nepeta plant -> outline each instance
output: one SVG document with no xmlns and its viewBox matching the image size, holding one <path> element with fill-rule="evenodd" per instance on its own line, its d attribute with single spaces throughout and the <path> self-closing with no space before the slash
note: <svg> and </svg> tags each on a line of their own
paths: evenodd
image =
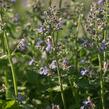
<svg viewBox="0 0 109 109">
<path fill-rule="evenodd" d="M 109 81 L 109 58 L 108 51 L 109 45 L 108 41 L 109 29 L 109 4 L 108 0 L 99 0 L 92 2 L 88 8 L 90 10 L 86 10 L 85 2 L 72 0 L 68 4 L 68 0 L 65 5 L 63 0 L 59 0 L 58 6 L 54 6 L 54 0 L 49 0 L 47 6 L 39 0 L 32 1 L 31 8 L 27 6 L 24 6 L 23 2 L 27 3 L 29 1 L 15 0 L 1 0 L 0 3 L 0 109 L 12 109 L 16 108 L 21 109 L 82 109 L 93 109 L 97 108 L 102 109 L 107 109 L 109 105 L 108 106 L 109 97 L 108 99 L 109 91 L 108 85 Z"/>
</svg>

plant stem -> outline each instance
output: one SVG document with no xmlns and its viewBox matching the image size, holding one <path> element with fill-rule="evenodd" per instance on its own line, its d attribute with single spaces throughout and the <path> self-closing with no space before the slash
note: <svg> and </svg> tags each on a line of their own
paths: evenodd
<svg viewBox="0 0 109 109">
<path fill-rule="evenodd" d="M 58 31 L 57 33 L 56 40 L 54 40 L 54 33 L 53 36 L 53 41 L 54 51 L 55 59 L 57 64 L 57 68 L 58 80 L 61 92 L 61 96 L 64 108 L 65 109 L 66 109 L 66 105 L 64 95 L 63 85 L 62 82 L 61 73 L 59 69 L 59 64 L 57 54 L 56 45 L 57 47 L 58 35 Z"/>
<path fill-rule="evenodd" d="M 53 0 L 49 0 L 49 5 L 51 8 L 52 1 Z"/>
<path fill-rule="evenodd" d="M 79 102 L 80 103 L 78 92 L 78 90 L 76 86 L 75 88 L 75 81 L 73 79 L 73 84 L 71 78 L 72 77 L 68 77 L 68 79 L 72 92 L 72 94 L 74 98 L 75 102 L 75 105 L 78 109 L 80 106 Z"/>
<path fill-rule="evenodd" d="M 99 64 L 99 68 L 100 72 L 99 70 L 100 74 L 99 73 L 100 81 L 100 87 L 101 99 L 102 109 L 105 109 L 104 98 L 104 87 L 103 74 L 102 66 L 102 62 L 100 54 L 98 54 Z"/>
<path fill-rule="evenodd" d="M 57 69 L 58 77 L 58 81 L 60 86 L 61 92 L 61 96 L 64 108 L 65 109 L 66 109 L 66 105 L 64 97 L 64 93 L 63 88 L 61 76 L 59 68 L 59 65 L 57 57 L 56 56 Z"/>
<path fill-rule="evenodd" d="M 106 58 L 106 52 L 104 49 L 103 54 L 103 67 L 104 67 L 102 70 L 102 60 L 100 54 L 98 56 L 99 61 L 100 65 L 99 63 L 100 71 L 100 82 L 101 92 L 100 90 L 101 94 L 101 99 L 102 105 L 102 109 L 105 109 L 105 103 L 104 99 L 105 101 L 104 96 L 104 76 L 106 72 L 105 68 Z M 106 10 L 105 14 L 105 18 L 106 28 L 103 32 L 103 39 L 105 43 L 106 41 L 107 31 L 107 27 L 108 19 L 107 21 L 108 17 L 108 13 L 107 15 L 108 10 L 107 5 L 108 5 L 108 1 L 106 0 L 105 5 L 105 10 Z"/>
<path fill-rule="evenodd" d="M 104 61 L 104 59 L 102 60 L 101 54 L 99 53 L 98 53 L 99 67 L 99 76 L 100 82 L 99 80 L 100 88 L 100 92 L 101 96 L 100 94 L 101 100 L 102 109 L 105 109 L 104 98 L 104 83 L 103 76 L 104 70 L 102 68 L 103 63 L 101 62 Z M 99 50 L 99 43 L 98 34 L 98 30 L 96 34 L 98 35 L 96 36 L 97 40 L 96 41 L 97 47 Z M 104 52 L 102 53 L 104 54 Z M 103 55 L 103 59 L 104 57 Z"/>
<path fill-rule="evenodd" d="M 13 81 L 14 89 L 15 96 L 17 96 L 17 87 L 16 80 L 14 67 L 12 62 L 11 53 L 10 52 L 8 40 L 5 32 L 4 33 L 4 39 L 6 50 L 7 51 L 8 59 L 11 69 Z"/>
<path fill-rule="evenodd" d="M 59 9 L 61 9 L 62 5 L 62 0 L 60 0 L 59 3 Z"/>
</svg>

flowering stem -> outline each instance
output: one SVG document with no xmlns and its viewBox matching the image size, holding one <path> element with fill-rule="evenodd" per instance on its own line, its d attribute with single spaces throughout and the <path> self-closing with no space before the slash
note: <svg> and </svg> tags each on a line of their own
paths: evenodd
<svg viewBox="0 0 109 109">
<path fill-rule="evenodd" d="M 57 63 L 57 73 L 58 73 L 58 81 L 60 86 L 60 90 L 61 90 L 61 98 L 62 98 L 63 106 L 64 106 L 64 109 L 66 109 L 66 103 L 65 103 L 65 99 L 64 99 L 64 90 L 63 90 L 63 84 L 62 83 L 61 73 L 59 69 L 59 62 L 58 62 L 57 51 L 56 51 L 56 45 L 58 40 L 58 32 L 57 32 L 56 40 L 54 41 L 54 35 L 53 36 L 54 55 L 55 55 L 56 63 Z M 56 42 L 55 42 L 56 41 Z"/>
<path fill-rule="evenodd" d="M 100 82 L 100 87 L 101 99 L 102 109 L 105 109 L 104 100 L 104 86 L 103 75 L 102 66 L 102 62 L 100 54 L 98 54 L 99 64 L 99 68 L 100 72 L 99 70 L 100 74 L 99 72 Z"/>
<path fill-rule="evenodd" d="M 105 66 L 106 67 L 105 65 L 106 61 L 106 52 L 104 49 L 103 54 L 103 70 L 102 67 L 102 60 L 100 55 L 98 55 L 98 57 L 100 65 L 99 64 L 100 68 L 100 82 L 101 92 L 100 90 L 101 94 L 101 97 L 102 109 L 105 109 L 105 103 L 104 99 L 105 101 L 104 96 L 104 78 L 103 78 L 106 72 Z M 107 15 L 108 10 L 107 5 L 108 5 L 108 1 L 106 0 L 105 4 L 105 8 L 106 12 L 105 15 L 105 19 L 106 27 L 108 22 L 107 18 L 108 20 L 108 13 Z M 104 35 L 103 40 L 105 43 L 106 41 L 107 31 L 107 26 L 106 28 L 106 30 L 102 31 L 104 32 L 103 37 Z"/>
<path fill-rule="evenodd" d="M 14 88 L 15 96 L 17 96 L 17 87 L 15 74 L 14 67 L 12 62 L 11 53 L 10 52 L 8 40 L 5 32 L 4 33 L 4 41 L 7 53 L 8 59 L 11 69 L 13 81 Z"/>
<path fill-rule="evenodd" d="M 104 94 L 104 82 L 103 77 L 104 69 L 103 71 L 102 66 L 103 62 L 102 64 L 102 58 L 100 53 L 98 53 L 99 67 L 99 76 L 100 82 L 99 80 L 100 87 L 101 101 L 102 109 L 105 109 Z M 98 43 L 99 39 L 98 41 L 98 36 L 95 37 L 97 37 L 96 44 L 97 42 L 97 47 L 99 50 L 99 44 L 98 46 L 99 41 Z M 97 33 L 96 32 L 96 34 L 97 34 Z M 104 61 L 104 60 L 103 59 L 103 61 Z"/>
</svg>

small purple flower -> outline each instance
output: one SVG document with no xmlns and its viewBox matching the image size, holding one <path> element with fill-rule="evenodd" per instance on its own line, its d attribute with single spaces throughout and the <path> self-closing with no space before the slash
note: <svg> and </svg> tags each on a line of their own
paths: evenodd
<svg viewBox="0 0 109 109">
<path fill-rule="evenodd" d="M 83 105 L 79 108 L 82 109 L 94 109 L 95 105 L 94 104 L 90 98 L 87 98 L 87 100 L 83 101 Z"/>
<path fill-rule="evenodd" d="M 83 101 L 84 106 L 85 105 L 88 105 L 92 102 L 89 100 L 85 100 L 87 101 Z"/>
<path fill-rule="evenodd" d="M 25 39 L 24 38 L 22 39 L 21 40 L 18 45 L 18 49 L 21 51 L 25 51 L 27 47 L 27 43 Z"/>
<path fill-rule="evenodd" d="M 95 106 L 90 97 L 90 95 L 86 100 L 82 102 L 82 107 L 81 105 L 80 109 L 95 109 Z"/>
<path fill-rule="evenodd" d="M 90 72 L 86 69 L 82 69 L 80 72 L 81 75 L 84 76 L 88 74 Z"/>
<path fill-rule="evenodd" d="M 53 69 L 53 70 L 57 68 L 56 60 L 53 60 L 49 67 L 51 68 L 49 69 Z"/>
<path fill-rule="evenodd" d="M 46 51 L 49 52 L 50 52 L 52 48 L 52 44 L 51 43 L 47 43 Z"/>
<path fill-rule="evenodd" d="M 38 39 L 35 46 L 37 47 L 41 47 L 41 45 L 45 42 L 43 40 L 39 39 Z"/>
<path fill-rule="evenodd" d="M 17 99 L 20 103 L 21 102 L 25 101 L 25 96 L 23 94 L 19 93 L 18 94 Z"/>
<path fill-rule="evenodd" d="M 55 26 L 56 30 L 58 30 L 62 29 L 62 28 L 64 24 L 64 22 L 61 17 L 58 22 L 57 24 L 56 22 L 56 28 Z"/>
<path fill-rule="evenodd" d="M 100 51 L 104 51 L 106 49 L 106 45 L 105 41 L 102 41 L 100 48 Z"/>
<path fill-rule="evenodd" d="M 27 64 L 31 66 L 35 61 L 33 57 L 29 62 L 29 63 Z"/>
<path fill-rule="evenodd" d="M 41 67 L 39 71 L 39 74 L 42 75 L 48 75 L 49 71 L 49 69 L 45 66 L 43 67 Z"/>
<path fill-rule="evenodd" d="M 67 69 L 71 68 L 71 66 L 67 58 L 64 58 L 62 64 L 63 71 L 64 70 L 69 70 Z"/>
<path fill-rule="evenodd" d="M 100 5 L 102 5 L 103 4 L 105 0 L 98 0 L 97 4 Z"/>
<path fill-rule="evenodd" d="M 48 36 L 46 43 L 46 45 L 47 45 L 45 49 L 47 51 L 45 52 L 50 52 L 52 49 L 52 41 L 51 36 Z"/>
<path fill-rule="evenodd" d="M 44 33 L 46 30 L 44 26 L 43 25 L 41 26 L 37 29 L 38 33 Z"/>
<path fill-rule="evenodd" d="M 64 66 L 65 65 L 68 65 L 69 63 L 67 59 L 65 58 L 63 61 Z"/>
</svg>

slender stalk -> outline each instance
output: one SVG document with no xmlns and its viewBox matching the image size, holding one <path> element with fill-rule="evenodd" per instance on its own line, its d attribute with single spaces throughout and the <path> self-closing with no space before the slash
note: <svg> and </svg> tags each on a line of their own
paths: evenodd
<svg viewBox="0 0 109 109">
<path fill-rule="evenodd" d="M 101 99 L 102 109 L 105 109 L 104 94 L 104 86 L 103 75 L 102 64 L 102 60 L 100 55 L 98 53 L 99 64 L 99 68 L 100 72 L 99 70 L 100 74 L 99 72 L 100 82 L 100 87 Z"/>
<path fill-rule="evenodd" d="M 6 68 L 2 70 L 4 70 L 5 80 L 4 80 L 6 88 L 7 88 L 6 91 L 6 95 L 5 93 L 6 97 L 7 100 L 8 96 L 8 79 L 7 70 L 7 66 L 5 66 Z M 5 43 L 4 42 L 4 38 L 2 36 L 2 42 L 3 54 L 7 53 L 6 52 Z M 8 56 L 6 55 L 2 55 L 4 56 L 0 57 L 0 59 L 3 59 Z"/>
<path fill-rule="evenodd" d="M 104 65 L 106 61 L 106 52 L 104 49 L 103 54 L 103 63 L 100 55 L 100 53 L 98 56 L 99 62 L 100 64 L 99 65 L 100 69 L 99 67 L 100 71 L 100 85 L 101 91 L 100 89 L 101 95 L 101 97 L 102 109 L 105 109 L 105 105 L 104 92 L 104 76 L 106 72 L 105 67 L 105 65 L 103 69 L 102 68 L 102 63 Z M 105 15 L 105 21 L 106 25 L 107 26 L 108 21 L 107 18 L 108 20 L 108 13 L 107 15 L 108 10 L 107 5 L 108 5 L 108 1 L 106 0 L 105 5 L 105 9 L 106 11 L 104 17 Z M 106 27 L 106 28 L 103 32 L 103 38 L 104 42 L 106 42 L 107 30 L 107 28 L 108 27 Z"/>
<path fill-rule="evenodd" d="M 59 64 L 57 54 L 56 48 L 57 44 L 56 46 L 58 39 L 58 31 L 57 33 L 56 40 L 54 40 L 54 34 L 53 37 L 53 41 L 54 51 L 55 59 L 57 64 L 57 68 L 58 80 L 61 92 L 61 96 L 64 108 L 65 109 L 67 109 L 66 106 L 64 95 L 64 93 L 62 81 L 61 73 L 59 69 Z"/>
<path fill-rule="evenodd" d="M 14 88 L 15 96 L 17 96 L 17 87 L 16 80 L 14 67 L 12 62 L 11 53 L 10 52 L 8 40 L 5 32 L 4 33 L 4 40 L 7 53 L 8 59 L 11 69 L 13 81 Z"/>
<path fill-rule="evenodd" d="M 79 98 L 78 91 L 77 87 L 73 86 L 75 85 L 75 83 L 73 79 L 73 84 L 71 78 L 72 77 L 68 77 L 68 80 L 71 88 L 72 94 L 75 100 L 75 104 L 78 109 L 80 106 L 80 102 Z"/>
<path fill-rule="evenodd" d="M 75 47 L 75 68 L 77 72 L 78 70 L 78 48 L 77 41 L 77 37 L 75 35 L 75 41 L 74 41 L 76 49 Z"/>
<path fill-rule="evenodd" d="M 104 94 L 104 83 L 103 76 L 104 70 L 102 68 L 103 62 L 104 60 L 103 61 L 100 53 L 98 53 L 99 67 L 99 76 L 100 82 L 99 80 L 100 88 L 100 92 L 101 96 L 100 94 L 101 100 L 102 109 L 105 109 Z M 98 30 L 96 33 L 96 39 L 97 37 L 96 41 L 97 47 L 99 50 L 99 43 L 98 34 Z M 104 56 L 102 57 L 104 58 Z M 104 53 L 104 52 L 103 51 L 103 53 Z"/>
<path fill-rule="evenodd" d="M 53 0 L 49 0 L 49 5 L 51 8 L 52 1 Z"/>
<path fill-rule="evenodd" d="M 61 9 L 62 5 L 62 0 L 60 0 L 59 3 L 59 9 Z"/>
<path fill-rule="evenodd" d="M 59 68 L 59 65 L 57 57 L 56 56 L 57 69 L 58 77 L 58 81 L 60 86 L 61 92 L 61 96 L 64 108 L 65 109 L 66 109 L 66 105 L 64 97 L 64 93 L 63 88 L 61 76 Z"/>
<path fill-rule="evenodd" d="M 78 70 L 79 68 L 78 55 L 78 45 L 77 40 L 78 42 L 78 36 L 80 24 L 81 17 L 79 16 L 77 23 L 78 24 L 76 30 L 77 28 L 76 32 L 77 30 L 76 34 L 74 38 L 75 38 L 74 42 L 75 46 L 75 68 L 78 73 L 80 71 Z"/>
</svg>

